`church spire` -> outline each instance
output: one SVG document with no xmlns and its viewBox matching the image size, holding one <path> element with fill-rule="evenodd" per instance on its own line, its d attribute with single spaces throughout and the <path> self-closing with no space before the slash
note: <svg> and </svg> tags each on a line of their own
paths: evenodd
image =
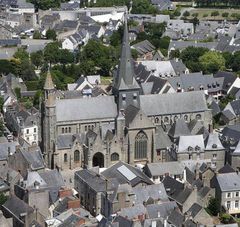
<svg viewBox="0 0 240 227">
<path fill-rule="evenodd" d="M 118 70 L 117 77 L 115 83 L 115 88 L 119 89 L 117 90 L 126 89 L 130 89 L 139 88 L 139 86 L 135 79 L 134 75 L 133 62 L 131 54 L 131 49 L 129 43 L 129 37 L 127 21 L 127 15 L 125 15 L 124 34 L 122 42 L 121 57 Z"/>
<path fill-rule="evenodd" d="M 53 90 L 54 88 L 54 83 L 53 83 L 51 74 L 49 68 L 47 74 L 47 75 L 44 86 L 44 90 Z"/>
</svg>

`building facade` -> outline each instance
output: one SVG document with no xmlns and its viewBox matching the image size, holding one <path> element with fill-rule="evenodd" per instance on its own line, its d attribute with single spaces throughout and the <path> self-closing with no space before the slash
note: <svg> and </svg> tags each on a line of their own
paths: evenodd
<svg viewBox="0 0 240 227">
<path fill-rule="evenodd" d="M 43 149 L 45 157 L 49 167 L 57 167 L 62 169 L 80 167 L 90 167 L 94 166 L 107 167 L 119 160 L 121 160 L 131 164 L 153 162 L 157 160 L 156 142 L 158 139 L 156 132 L 156 127 L 172 124 L 179 118 L 184 117 L 188 122 L 200 116 L 208 129 L 211 124 L 211 112 L 207 106 L 205 96 L 202 91 L 188 93 L 172 94 L 166 94 L 142 95 L 141 87 L 136 81 L 133 68 L 128 33 L 127 23 L 125 23 L 125 28 L 120 62 L 116 76 L 113 83 L 112 94 L 113 95 L 87 98 L 69 99 L 57 99 L 55 93 L 55 88 L 49 72 L 46 79 L 45 88 L 45 98 L 42 108 L 42 127 Z"/>
</svg>

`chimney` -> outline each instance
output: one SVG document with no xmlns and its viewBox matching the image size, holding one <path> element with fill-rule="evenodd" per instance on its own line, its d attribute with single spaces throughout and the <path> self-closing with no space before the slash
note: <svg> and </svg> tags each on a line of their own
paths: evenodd
<svg viewBox="0 0 240 227">
<path fill-rule="evenodd" d="M 80 208 L 80 200 L 78 199 L 74 199 L 76 200 L 68 201 L 68 209 L 72 209 L 70 208 L 75 209 Z"/>
<path fill-rule="evenodd" d="M 61 198 L 71 196 L 73 195 L 72 189 L 60 189 L 59 192 L 59 197 Z"/>
</svg>

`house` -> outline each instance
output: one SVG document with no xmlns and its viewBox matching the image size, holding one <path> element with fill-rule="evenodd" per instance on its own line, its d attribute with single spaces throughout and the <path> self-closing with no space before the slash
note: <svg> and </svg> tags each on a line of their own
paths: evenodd
<svg viewBox="0 0 240 227">
<path fill-rule="evenodd" d="M 105 22 L 109 23 L 111 21 L 119 21 L 123 22 L 124 20 L 124 12 L 120 12 L 112 11 L 114 12 L 110 13 L 98 15 L 91 16 L 91 18 L 95 21 L 99 23 L 103 23 Z"/>
<path fill-rule="evenodd" d="M 167 22 L 167 27 L 166 32 L 168 32 L 168 30 L 178 32 L 182 35 L 180 36 L 187 37 L 189 35 L 190 35 L 194 33 L 193 24 L 191 23 L 186 23 L 182 20 L 174 19 L 172 19 Z"/>
<path fill-rule="evenodd" d="M 180 74 L 185 74 L 189 73 L 189 71 L 182 61 L 178 60 L 159 61 L 153 60 L 145 60 L 143 61 L 138 61 L 138 63 L 136 66 L 136 71 L 139 70 L 138 67 L 145 67 L 145 69 L 140 71 L 141 72 L 136 75 L 137 80 L 139 80 L 140 78 L 141 82 L 147 81 L 145 80 L 149 77 L 146 77 L 143 81 L 142 74 L 145 76 L 145 70 L 149 72 L 150 72 L 149 75 L 153 75 L 156 77 L 164 78 L 168 77 L 172 77 L 177 76 Z"/>
<path fill-rule="evenodd" d="M 54 30 L 56 31 L 58 39 L 61 40 L 62 40 L 71 35 L 75 34 L 78 30 L 80 23 L 78 21 L 72 20 L 64 20 L 59 22 L 54 26 Z"/>
<path fill-rule="evenodd" d="M 157 6 L 157 9 L 161 11 L 164 10 L 174 10 L 174 6 L 171 0 L 151 0 L 151 4 L 155 6 L 156 8 Z"/>
<path fill-rule="evenodd" d="M 29 171 L 25 177 L 24 180 L 15 185 L 15 195 L 19 198 L 26 202 L 30 207 L 35 207 L 44 218 L 49 217 L 50 213 L 49 207 L 54 204 L 58 200 L 59 194 L 59 190 L 66 185 L 65 184 L 61 175 L 57 170 L 49 170 L 43 169 L 40 171 Z"/>
<path fill-rule="evenodd" d="M 73 51 L 77 50 L 79 46 L 88 44 L 87 43 L 89 38 L 89 34 L 88 33 L 85 29 L 81 29 L 81 30 L 72 35 L 68 36 L 70 37 L 65 38 L 63 42 L 62 43 L 62 48 L 65 49 L 72 51 Z"/>
<path fill-rule="evenodd" d="M 228 103 L 224 109 L 221 114 L 221 120 L 226 124 L 234 124 L 238 122 L 239 120 L 240 113 L 240 109 L 239 104 L 240 106 L 240 100 L 235 100 L 233 101 Z"/>
<path fill-rule="evenodd" d="M 173 148 L 170 152 L 170 156 L 175 160 L 181 161 L 182 160 L 210 160 L 212 169 L 213 168 L 220 169 L 224 164 L 225 160 L 225 149 L 220 141 L 219 137 L 217 133 L 212 133 L 214 134 L 209 134 L 205 140 L 205 142 L 203 136 L 204 135 L 185 135 L 179 137 L 176 148 Z"/>
<path fill-rule="evenodd" d="M 194 222 L 199 223 L 201 223 L 203 225 L 213 225 L 214 223 L 214 219 L 209 215 L 205 209 L 205 208 L 200 205 L 196 203 L 194 203 L 189 209 L 186 213 L 188 217 L 190 216 Z"/>
<path fill-rule="evenodd" d="M 217 46 L 217 42 L 205 42 L 207 43 L 201 42 L 185 41 L 170 41 L 169 47 L 168 50 L 168 56 L 172 50 L 179 50 L 180 52 L 184 49 L 188 47 L 202 47 L 206 48 L 210 50 L 215 50 Z"/>
<path fill-rule="evenodd" d="M 32 146 L 25 149 L 26 148 L 18 148 L 15 153 L 9 155 L 8 160 L 8 166 L 13 169 L 20 172 L 23 177 L 26 177 L 29 170 L 32 171 L 37 171 L 41 170 L 45 168 L 45 166 L 42 154 L 39 147 L 37 146 Z"/>
<path fill-rule="evenodd" d="M 42 216 L 40 215 L 38 211 L 33 208 L 26 203 L 25 202 L 14 195 L 12 195 L 2 206 L 4 216 L 8 218 L 13 218 L 13 227 L 20 227 L 29 226 L 31 222 L 32 222 L 35 220 L 41 223 L 42 224 L 44 224 L 44 220 Z"/>
<path fill-rule="evenodd" d="M 215 192 L 215 196 L 220 202 L 220 209 L 227 212 L 232 215 L 240 213 L 239 199 L 240 187 L 240 176 L 238 173 L 234 172 L 230 173 L 218 174 L 216 176 Z"/>
<path fill-rule="evenodd" d="M 131 48 L 137 51 L 138 55 L 138 60 L 142 59 L 143 60 L 152 60 L 153 56 L 153 52 L 154 52 L 156 48 L 147 40 L 145 40 L 140 42 L 139 42 L 131 46 Z"/>
<path fill-rule="evenodd" d="M 211 96 L 218 100 L 220 98 L 224 96 L 224 92 L 223 87 L 224 79 L 222 78 L 216 78 L 212 76 L 214 75 L 203 75 L 202 72 L 199 73 L 180 74 L 178 77 L 167 78 L 167 79 L 170 84 L 175 90 L 177 92 L 185 92 L 193 90 L 203 90 L 206 94 Z"/>
<path fill-rule="evenodd" d="M 183 180 L 184 176 L 184 171 L 185 167 L 179 162 L 174 161 L 172 162 L 154 163 L 148 163 L 144 168 L 144 172 L 154 183 L 158 183 L 162 181 L 163 180 L 165 176 L 169 176 L 180 181 Z"/>
</svg>

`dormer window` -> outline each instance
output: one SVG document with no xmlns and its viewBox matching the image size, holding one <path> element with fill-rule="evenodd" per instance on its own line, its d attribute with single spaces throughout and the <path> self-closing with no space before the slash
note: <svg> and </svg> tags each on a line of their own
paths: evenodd
<svg viewBox="0 0 240 227">
<path fill-rule="evenodd" d="M 195 149 L 195 151 L 200 151 L 200 147 L 198 146 L 196 146 Z"/>
<path fill-rule="evenodd" d="M 136 100 L 137 98 L 137 93 L 134 93 L 133 95 L 133 99 Z"/>
<path fill-rule="evenodd" d="M 217 148 L 217 146 L 218 145 L 214 144 L 213 143 L 212 148 Z"/>
<path fill-rule="evenodd" d="M 190 145 L 188 148 L 189 153 L 190 152 L 194 151 L 193 150 L 193 149 Z"/>
</svg>

